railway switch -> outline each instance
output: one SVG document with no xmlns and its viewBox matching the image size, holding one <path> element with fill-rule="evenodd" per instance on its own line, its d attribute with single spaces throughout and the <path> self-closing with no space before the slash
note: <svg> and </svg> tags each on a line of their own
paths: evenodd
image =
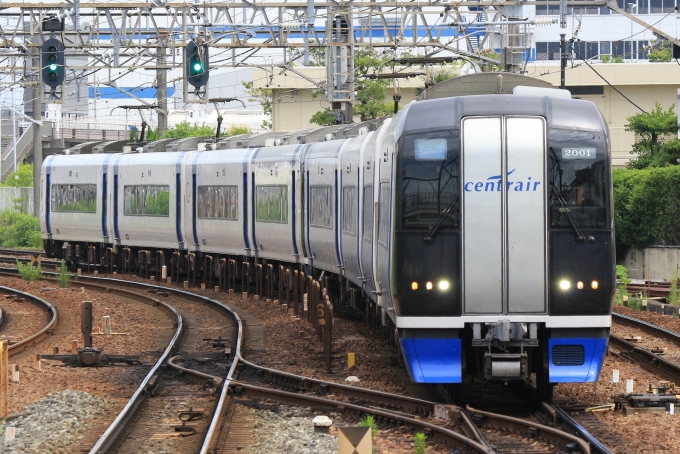
<svg viewBox="0 0 680 454">
<path fill-rule="evenodd" d="M 84 343 L 84 347 L 80 348 L 72 349 L 73 353 L 66 355 L 52 354 L 54 355 L 40 355 L 41 359 L 47 360 L 62 361 L 64 365 L 75 367 L 109 366 L 118 363 L 124 363 L 128 365 L 137 365 L 141 364 L 139 356 L 119 355 L 105 355 L 103 351 L 92 346 L 92 328 L 93 324 L 92 315 L 92 301 L 83 301 L 81 308 L 81 326 Z"/>
</svg>

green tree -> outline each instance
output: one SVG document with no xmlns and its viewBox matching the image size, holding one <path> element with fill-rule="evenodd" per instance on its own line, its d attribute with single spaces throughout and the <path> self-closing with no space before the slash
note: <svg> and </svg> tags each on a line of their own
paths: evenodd
<svg viewBox="0 0 680 454">
<path fill-rule="evenodd" d="M 380 71 L 381 67 L 385 67 L 390 59 L 389 57 L 380 57 L 370 51 L 361 50 L 355 52 L 354 64 L 355 68 L 355 77 L 356 101 L 353 106 L 353 112 L 355 116 L 359 116 L 362 121 L 378 118 L 392 113 L 393 109 L 391 105 L 385 102 L 385 96 L 391 81 L 384 79 L 372 79 L 368 78 L 369 75 L 374 74 Z"/>
<path fill-rule="evenodd" d="M 238 135 L 249 134 L 253 134 L 252 130 L 246 125 L 242 125 L 232 124 L 226 129 L 222 135 L 225 137 L 230 137 Z"/>
<path fill-rule="evenodd" d="M 657 101 L 654 109 L 648 113 L 640 113 L 627 118 L 626 130 L 636 134 L 641 138 L 633 146 L 631 153 L 638 156 L 629 161 L 628 167 L 634 169 L 641 169 L 651 167 L 659 167 L 678 164 L 676 159 L 680 158 L 680 141 L 676 139 L 665 142 L 663 136 L 676 133 L 677 129 L 677 116 L 674 111 L 674 104 L 665 111 Z"/>
<path fill-rule="evenodd" d="M 215 133 L 212 127 L 205 125 L 199 126 L 197 122 L 192 125 L 187 121 L 183 121 L 179 123 L 163 132 L 161 139 L 170 138 L 200 137 L 205 136 L 214 136 Z"/>
<path fill-rule="evenodd" d="M 336 124 L 336 115 L 335 111 L 328 109 L 316 112 L 310 119 L 310 123 L 315 124 L 322 126 L 328 126 Z"/>
<path fill-rule="evenodd" d="M 650 62 L 670 62 L 672 59 L 672 55 L 671 46 L 670 42 L 666 41 L 660 46 L 655 48 L 648 54 L 648 58 Z"/>
<path fill-rule="evenodd" d="M 248 102 L 257 102 L 262 106 L 264 113 L 268 118 L 262 121 L 262 129 L 272 129 L 272 107 L 273 103 L 272 90 L 268 88 L 254 88 L 254 82 L 247 82 L 242 82 L 246 92 L 249 96 Z"/>
<path fill-rule="evenodd" d="M 0 185 L 0 186 L 5 187 L 33 187 L 33 164 L 20 164 L 16 171 L 11 173 L 8 177 L 6 181 Z"/>
</svg>

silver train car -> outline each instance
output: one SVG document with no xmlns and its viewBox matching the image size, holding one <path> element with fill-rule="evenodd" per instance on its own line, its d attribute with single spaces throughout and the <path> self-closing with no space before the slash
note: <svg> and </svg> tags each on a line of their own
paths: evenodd
<svg viewBox="0 0 680 454">
<path fill-rule="evenodd" d="M 132 250 L 127 266 L 135 267 L 138 250 L 163 251 L 165 258 L 192 252 L 198 257 L 194 274 L 216 274 L 215 267 L 203 269 L 203 254 L 253 263 L 280 263 L 310 275 L 332 275 L 338 287 L 358 289 L 363 298 L 359 306 L 397 340 L 412 381 L 423 383 L 461 383 L 466 375 L 486 380 L 529 380 L 533 373 L 540 392 L 550 394 L 553 383 L 597 381 L 608 343 L 615 279 L 610 150 L 607 125 L 591 102 L 546 96 L 480 95 L 413 102 L 375 131 L 349 139 L 256 148 L 156 153 L 50 156 L 43 163 L 41 181 L 41 226 L 46 254 L 73 262 L 93 261 L 120 266 L 122 249 Z"/>
</svg>

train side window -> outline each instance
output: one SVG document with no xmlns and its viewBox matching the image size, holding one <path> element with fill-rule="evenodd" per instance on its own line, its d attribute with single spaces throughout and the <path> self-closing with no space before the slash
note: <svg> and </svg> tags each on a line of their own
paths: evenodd
<svg viewBox="0 0 680 454">
<path fill-rule="evenodd" d="M 256 221 L 261 222 L 288 223 L 288 190 L 287 186 L 256 186 Z"/>
<path fill-rule="evenodd" d="M 378 242 L 386 246 L 388 237 L 389 227 L 390 199 L 390 183 L 380 183 L 379 204 L 379 216 L 378 220 L 379 224 L 378 235 Z"/>
<path fill-rule="evenodd" d="M 358 200 L 355 186 L 343 188 L 343 211 L 342 215 L 343 221 L 343 232 L 353 235 L 356 235 L 357 213 L 357 204 Z"/>
<path fill-rule="evenodd" d="M 334 205 L 332 195 L 332 186 L 311 186 L 309 195 L 310 199 L 310 225 L 314 227 L 332 229 L 333 223 L 333 209 Z"/>
<path fill-rule="evenodd" d="M 373 233 L 373 213 L 374 209 L 373 204 L 373 189 L 372 185 L 368 185 L 363 188 L 363 236 L 365 240 L 372 241 Z"/>
<path fill-rule="evenodd" d="M 170 194 L 169 189 L 169 185 L 124 185 L 124 216 L 150 216 L 169 217 L 169 198 Z"/>
<path fill-rule="evenodd" d="M 238 186 L 198 186 L 197 191 L 197 217 L 200 219 L 215 219 L 238 220 Z"/>
<path fill-rule="evenodd" d="M 97 189 L 95 184 L 79 184 L 75 185 L 63 184 L 56 184 L 51 186 L 51 212 L 58 212 L 96 213 L 97 209 Z"/>
</svg>

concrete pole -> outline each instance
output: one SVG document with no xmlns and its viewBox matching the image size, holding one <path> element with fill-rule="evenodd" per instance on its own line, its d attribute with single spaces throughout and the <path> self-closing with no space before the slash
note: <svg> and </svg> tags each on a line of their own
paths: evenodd
<svg viewBox="0 0 680 454">
<path fill-rule="evenodd" d="M 40 184 L 41 168 L 43 160 L 42 145 L 42 134 L 41 125 L 33 124 L 33 163 L 34 169 L 33 173 L 34 193 L 34 216 L 40 217 Z M 36 69 L 35 84 L 33 87 L 33 107 L 32 118 L 41 122 L 41 116 L 43 89 L 40 67 L 40 49 L 36 48 L 34 52 L 33 63 L 32 67 Z"/>
<path fill-rule="evenodd" d="M 158 114 L 158 137 L 160 137 L 167 128 L 167 71 L 164 69 L 157 69 L 157 97 L 159 109 Z M 157 66 L 166 66 L 166 51 L 165 47 L 157 47 Z"/>
</svg>

